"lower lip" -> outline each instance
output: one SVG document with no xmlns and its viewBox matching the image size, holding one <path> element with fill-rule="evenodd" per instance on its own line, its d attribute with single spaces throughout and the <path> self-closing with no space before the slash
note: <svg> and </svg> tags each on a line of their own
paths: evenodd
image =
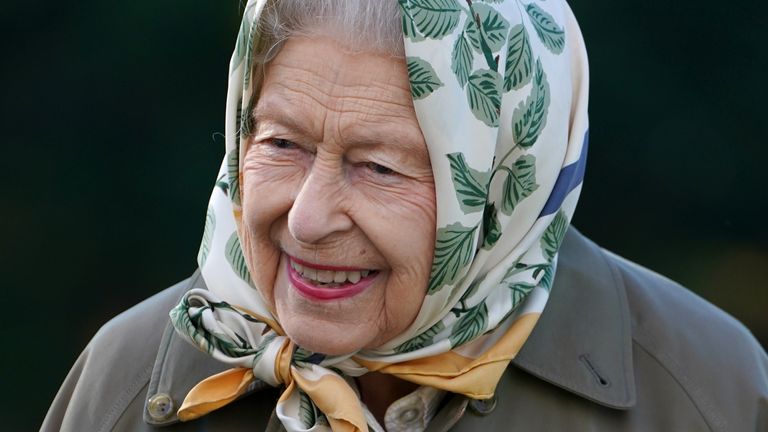
<svg viewBox="0 0 768 432">
<path fill-rule="evenodd" d="M 290 264 L 290 257 L 286 261 L 286 267 L 290 283 L 305 297 L 315 300 L 335 300 L 353 297 L 368 288 L 374 281 L 379 272 L 367 276 L 356 283 L 348 283 L 342 286 L 333 288 L 324 288 L 311 284 L 298 273 Z"/>
</svg>

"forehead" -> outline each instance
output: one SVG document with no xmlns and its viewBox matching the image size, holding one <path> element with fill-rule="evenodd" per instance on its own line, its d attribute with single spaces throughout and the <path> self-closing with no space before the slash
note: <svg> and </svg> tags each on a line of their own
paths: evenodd
<svg viewBox="0 0 768 432">
<path fill-rule="evenodd" d="M 384 55 L 351 52 L 330 38 L 293 38 L 287 41 L 277 56 L 267 66 L 259 98 L 254 113 L 257 123 L 277 123 L 300 128 L 302 132 L 320 140 L 330 134 L 337 134 L 344 139 L 352 139 L 356 135 L 367 135 L 369 139 L 379 135 L 395 134 L 402 139 L 423 144 L 423 138 L 414 112 L 405 60 Z"/>
</svg>

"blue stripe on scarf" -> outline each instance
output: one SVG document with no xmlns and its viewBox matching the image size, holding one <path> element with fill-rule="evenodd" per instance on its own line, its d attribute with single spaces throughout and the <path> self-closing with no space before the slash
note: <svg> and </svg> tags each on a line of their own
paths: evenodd
<svg viewBox="0 0 768 432">
<path fill-rule="evenodd" d="M 561 207 L 562 203 L 568 194 L 582 182 L 584 176 L 589 137 L 589 129 L 585 132 L 581 155 L 577 161 L 562 168 L 559 174 L 553 189 L 539 217 L 545 216 L 554 213 Z"/>
</svg>

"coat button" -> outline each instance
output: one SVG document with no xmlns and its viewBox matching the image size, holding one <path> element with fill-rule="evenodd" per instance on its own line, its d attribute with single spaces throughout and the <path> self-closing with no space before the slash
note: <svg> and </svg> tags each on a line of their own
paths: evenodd
<svg viewBox="0 0 768 432">
<path fill-rule="evenodd" d="M 490 398 L 482 400 L 471 400 L 469 404 L 470 410 L 477 415 L 484 416 L 489 414 L 495 409 L 497 402 L 496 396 L 495 395 Z"/>
<path fill-rule="evenodd" d="M 399 418 L 402 423 L 407 424 L 412 422 L 419 418 L 421 414 L 417 408 L 411 408 L 405 410 L 400 414 Z"/>
<path fill-rule="evenodd" d="M 164 393 L 158 393 L 149 398 L 147 405 L 147 410 L 149 415 L 153 420 L 158 421 L 166 420 L 168 418 L 172 415 L 174 406 L 173 401 L 170 396 Z"/>
</svg>

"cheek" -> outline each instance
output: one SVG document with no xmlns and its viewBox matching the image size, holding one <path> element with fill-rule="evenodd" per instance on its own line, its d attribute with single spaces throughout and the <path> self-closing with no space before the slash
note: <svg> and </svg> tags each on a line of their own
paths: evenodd
<svg viewBox="0 0 768 432">
<path fill-rule="evenodd" d="M 424 268 L 420 269 L 428 276 L 431 269 L 432 258 L 434 250 L 436 223 L 436 213 L 434 187 L 410 195 L 403 202 L 404 209 L 401 220 L 406 229 L 399 229 L 406 240 L 397 245 L 401 248 L 397 256 L 413 255 Z"/>
<path fill-rule="evenodd" d="M 243 162 L 242 203 L 243 207 L 241 231 L 241 239 L 244 255 L 254 283 L 270 304 L 274 305 L 272 291 L 280 257 L 280 251 L 270 234 L 274 226 L 280 223 L 292 206 L 297 186 L 301 182 L 303 170 L 294 164 L 284 163 L 267 163 L 248 154 Z"/>
<path fill-rule="evenodd" d="M 268 230 L 271 223 L 280 215 L 287 212 L 293 202 L 304 177 L 305 169 L 302 164 L 289 158 L 271 158 L 265 155 L 260 151 L 259 146 L 252 146 L 247 152 L 242 166 L 243 188 L 243 221 L 253 230 Z"/>
<path fill-rule="evenodd" d="M 389 211 L 387 218 L 380 218 L 379 229 L 377 236 L 380 249 L 391 267 L 390 279 L 383 297 L 383 310 L 386 315 L 386 321 L 392 326 L 384 339 L 388 340 L 405 330 L 416 318 L 425 297 L 432 266 L 435 237 L 435 204 L 434 189 L 431 184 L 396 199 L 386 207 Z"/>
<path fill-rule="evenodd" d="M 407 279 L 411 282 L 426 282 L 430 273 L 435 239 L 436 211 L 434 187 L 431 179 L 403 190 L 384 193 L 371 194 L 365 197 L 370 215 L 360 218 L 361 228 L 377 246 L 393 269 L 393 275 L 400 279 Z"/>
</svg>

